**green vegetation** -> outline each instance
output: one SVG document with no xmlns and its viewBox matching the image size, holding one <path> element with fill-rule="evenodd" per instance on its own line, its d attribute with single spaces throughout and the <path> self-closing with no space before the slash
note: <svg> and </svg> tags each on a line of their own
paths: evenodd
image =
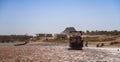
<svg viewBox="0 0 120 62">
<path fill-rule="evenodd" d="M 32 36 L 24 35 L 0 35 L 0 41 L 1 43 L 10 42 L 22 41 L 23 42 L 29 40 L 31 37 L 32 39 Z"/>
</svg>

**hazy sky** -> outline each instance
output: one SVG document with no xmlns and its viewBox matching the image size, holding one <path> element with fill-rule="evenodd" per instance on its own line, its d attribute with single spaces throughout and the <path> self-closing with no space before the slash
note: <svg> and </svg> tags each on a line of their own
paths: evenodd
<svg viewBox="0 0 120 62">
<path fill-rule="evenodd" d="M 71 27 L 72 26 L 76 28 L 78 30 L 84 30 L 82 31 L 89 30 L 120 30 L 120 0 L 0 0 L 0 35 L 7 34 L 29 34 L 44 33 L 58 33 L 62 31 L 67 27 Z"/>
</svg>

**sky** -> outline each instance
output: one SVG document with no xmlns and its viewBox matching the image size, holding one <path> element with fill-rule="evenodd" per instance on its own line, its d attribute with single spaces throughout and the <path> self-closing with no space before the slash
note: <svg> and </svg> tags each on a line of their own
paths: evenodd
<svg viewBox="0 0 120 62">
<path fill-rule="evenodd" d="M 120 30 L 120 0 L 0 0 L 0 35 L 20 34 L 29 34 L 31 35 L 39 33 L 59 33 L 63 31 L 66 27 L 75 27 L 76 30 L 80 30 L 84 31 L 89 30 Z"/>
</svg>

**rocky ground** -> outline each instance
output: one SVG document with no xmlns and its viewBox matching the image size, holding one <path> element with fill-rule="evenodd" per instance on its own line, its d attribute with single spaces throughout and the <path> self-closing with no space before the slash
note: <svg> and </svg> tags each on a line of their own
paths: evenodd
<svg viewBox="0 0 120 62">
<path fill-rule="evenodd" d="M 68 50 L 69 46 L 67 45 L 34 45 L 18 46 L 11 46 L 13 45 L 7 46 L 9 45 L 3 46 L 4 45 L 0 46 L 0 62 L 120 62 L 120 48 L 106 48 L 108 47 L 104 48 L 106 47 L 102 48 L 90 47 L 84 47 L 82 51 L 80 50 Z"/>
</svg>

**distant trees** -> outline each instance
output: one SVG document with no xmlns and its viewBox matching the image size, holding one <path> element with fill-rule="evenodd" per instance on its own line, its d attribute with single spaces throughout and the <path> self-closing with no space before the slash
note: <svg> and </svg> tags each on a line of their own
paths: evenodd
<svg viewBox="0 0 120 62">
<path fill-rule="evenodd" d="M 119 35 L 120 33 L 120 31 L 116 30 L 110 31 L 98 31 L 100 30 L 91 31 L 87 30 L 87 31 L 82 34 L 84 34 L 97 35 L 105 35 L 103 34 L 108 35 Z"/>
<path fill-rule="evenodd" d="M 25 41 L 30 39 L 31 37 L 32 39 L 32 36 L 24 35 L 0 35 L 0 42 L 8 42 L 21 41 Z"/>
</svg>

